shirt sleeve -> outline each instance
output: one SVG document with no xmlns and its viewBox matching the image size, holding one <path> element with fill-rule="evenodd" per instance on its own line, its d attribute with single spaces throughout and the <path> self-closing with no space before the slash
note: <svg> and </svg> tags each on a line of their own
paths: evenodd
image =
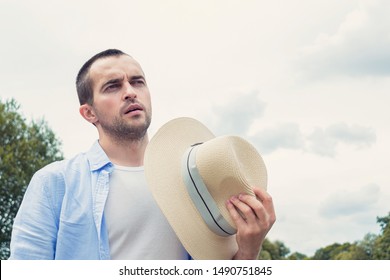
<svg viewBox="0 0 390 280">
<path fill-rule="evenodd" d="M 59 220 L 59 205 L 61 204 L 60 197 L 61 192 L 58 187 L 61 182 L 60 176 L 51 174 L 40 169 L 31 180 L 14 221 L 11 239 L 11 243 L 10 247 L 11 253 L 10 259 L 43 260 L 55 258 L 55 251 Z"/>
</svg>

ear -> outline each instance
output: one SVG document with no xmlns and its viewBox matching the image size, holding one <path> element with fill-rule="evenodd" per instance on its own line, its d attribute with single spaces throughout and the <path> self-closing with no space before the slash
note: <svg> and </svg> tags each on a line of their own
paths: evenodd
<svg viewBox="0 0 390 280">
<path fill-rule="evenodd" d="M 89 122 L 93 124 L 95 124 L 98 120 L 97 116 L 96 115 L 92 106 L 88 104 L 84 104 L 80 106 L 79 111 L 82 117 Z"/>
</svg>

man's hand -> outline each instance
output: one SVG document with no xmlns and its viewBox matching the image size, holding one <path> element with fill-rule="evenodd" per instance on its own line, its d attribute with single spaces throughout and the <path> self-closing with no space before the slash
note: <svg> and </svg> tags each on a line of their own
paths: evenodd
<svg viewBox="0 0 390 280">
<path fill-rule="evenodd" d="M 232 218 L 236 225 L 237 229 L 236 239 L 238 244 L 238 250 L 233 259 L 256 259 L 261 249 L 262 244 L 266 236 L 276 219 L 272 198 L 267 192 L 259 188 L 254 188 L 255 197 L 246 194 L 242 194 L 232 197 L 227 202 L 227 208 Z"/>
</svg>

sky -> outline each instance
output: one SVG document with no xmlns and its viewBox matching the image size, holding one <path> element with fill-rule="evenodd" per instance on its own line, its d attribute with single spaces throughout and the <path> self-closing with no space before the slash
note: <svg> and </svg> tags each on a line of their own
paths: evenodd
<svg viewBox="0 0 390 280">
<path fill-rule="evenodd" d="M 312 256 L 317 249 L 331 244 L 362 240 L 367 233 L 379 234 L 380 229 L 375 217 L 386 216 L 390 209 L 390 126 L 390 0 L 293 0 L 289 1 L 177 0 L 153 1 L 112 0 L 108 1 L 0 0 L 0 97 L 3 101 L 13 97 L 21 106 L 21 111 L 28 120 L 44 119 L 62 142 L 61 148 L 66 159 L 87 150 L 97 138 L 97 130 L 79 115 L 75 81 L 76 74 L 84 62 L 96 53 L 109 48 L 118 48 L 131 55 L 142 65 L 152 97 L 153 117 L 149 138 L 165 123 L 173 118 L 185 116 L 195 118 L 207 125 L 217 135 L 238 135 L 252 143 L 263 157 L 268 171 L 268 192 L 272 195 L 278 220 L 267 236 L 272 241 L 280 240 L 293 252 L 297 251 Z"/>
</svg>

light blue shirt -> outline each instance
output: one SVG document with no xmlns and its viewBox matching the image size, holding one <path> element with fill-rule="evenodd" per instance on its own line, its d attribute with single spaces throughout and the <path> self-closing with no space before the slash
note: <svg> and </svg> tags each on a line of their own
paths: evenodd
<svg viewBox="0 0 390 280">
<path fill-rule="evenodd" d="M 97 140 L 88 152 L 80 154 L 72 159 L 51 163 L 34 174 L 25 194 L 23 201 L 14 222 L 11 243 L 11 259 L 110 259 L 107 229 L 104 221 L 103 212 L 109 189 L 109 174 L 113 171 L 113 166 Z"/>
</svg>

